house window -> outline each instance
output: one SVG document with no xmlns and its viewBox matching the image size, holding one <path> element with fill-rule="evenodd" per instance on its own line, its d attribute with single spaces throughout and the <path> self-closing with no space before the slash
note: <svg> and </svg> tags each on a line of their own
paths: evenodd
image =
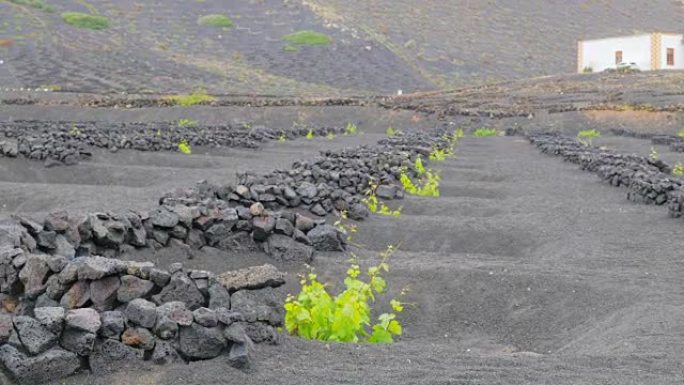
<svg viewBox="0 0 684 385">
<path fill-rule="evenodd" d="M 673 66 L 675 65 L 674 58 L 674 48 L 667 48 L 667 65 L 669 66 Z"/>
<path fill-rule="evenodd" d="M 619 64 L 623 62 L 623 51 L 616 51 L 615 54 L 615 64 Z"/>
</svg>

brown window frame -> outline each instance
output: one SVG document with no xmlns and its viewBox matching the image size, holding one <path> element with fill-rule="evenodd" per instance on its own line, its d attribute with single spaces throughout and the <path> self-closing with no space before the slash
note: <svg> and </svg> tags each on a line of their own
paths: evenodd
<svg viewBox="0 0 684 385">
<path fill-rule="evenodd" d="M 674 66 L 675 64 L 675 49 L 673 48 L 667 48 L 666 61 L 668 66 Z"/>
<path fill-rule="evenodd" d="M 615 64 L 617 65 L 623 62 L 623 51 L 621 50 L 617 50 L 619 51 L 615 51 Z"/>
</svg>

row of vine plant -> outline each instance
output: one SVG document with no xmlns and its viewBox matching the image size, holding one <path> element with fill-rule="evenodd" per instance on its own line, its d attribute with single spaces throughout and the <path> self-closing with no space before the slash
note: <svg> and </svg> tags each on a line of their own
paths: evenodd
<svg viewBox="0 0 684 385">
<path fill-rule="evenodd" d="M 313 268 L 309 267 L 310 271 L 300 277 L 301 290 L 297 296 L 289 295 L 285 303 L 285 327 L 288 333 L 305 339 L 335 342 L 393 343 L 395 337 L 402 335 L 403 329 L 398 316 L 408 304 L 400 300 L 407 294 L 407 289 L 402 289 L 398 298 L 394 298 L 389 301 L 391 311 L 382 313 L 372 320 L 378 297 L 387 292 L 387 283 L 385 276 L 390 270 L 389 260 L 396 251 L 398 246 L 390 245 L 379 255 L 380 262 L 363 270 L 356 255 L 351 252 L 351 261 L 344 280 L 344 290 L 336 294 L 331 293 L 330 286 L 320 281 Z M 426 168 L 422 159 L 419 155 L 412 163 L 404 166 L 400 176 L 400 181 L 407 194 L 428 197 L 438 197 L 440 176 L 436 170 Z M 396 217 L 401 215 L 401 207 L 391 208 L 377 197 L 377 182 L 371 181 L 363 202 L 373 214 Z M 448 144 L 447 148 L 433 148 L 427 158 L 432 162 L 443 161 L 454 155 L 455 148 L 463 133 L 462 128 L 444 136 Z M 346 235 L 348 243 L 353 244 L 352 236 L 357 232 L 357 225 L 349 222 L 344 211 L 335 223 L 338 229 Z M 409 167 L 413 169 L 415 175 L 413 179 L 408 174 Z"/>
</svg>

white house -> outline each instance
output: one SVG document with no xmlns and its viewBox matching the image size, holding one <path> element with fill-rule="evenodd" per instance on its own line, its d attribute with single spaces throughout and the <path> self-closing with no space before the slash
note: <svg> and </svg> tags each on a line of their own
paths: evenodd
<svg viewBox="0 0 684 385">
<path fill-rule="evenodd" d="M 588 71 L 599 72 L 608 69 L 614 69 L 622 63 L 635 66 L 641 71 L 668 69 L 684 69 L 684 34 L 664 33 L 658 33 L 642 34 L 630 36 L 578 41 L 578 50 L 577 69 L 579 73 Z"/>
</svg>

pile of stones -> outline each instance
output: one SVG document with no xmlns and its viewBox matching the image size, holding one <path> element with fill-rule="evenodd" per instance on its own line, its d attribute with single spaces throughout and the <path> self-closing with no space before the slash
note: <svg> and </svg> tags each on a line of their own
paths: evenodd
<svg viewBox="0 0 684 385">
<path fill-rule="evenodd" d="M 181 189 L 168 194 L 161 199 L 162 203 L 176 205 L 195 205 L 199 202 L 211 202 L 215 204 L 232 206 L 236 205 L 247 206 L 260 202 L 266 209 L 293 208 L 304 209 L 318 216 L 324 216 L 329 213 L 346 211 L 351 219 L 359 220 L 368 216 L 369 212 L 362 200 L 371 183 L 377 185 L 376 193 L 379 198 L 387 200 L 404 198 L 404 192 L 399 182 L 402 169 L 411 177 L 416 177 L 415 159 L 421 155 L 425 160 L 433 148 L 445 149 L 451 144 L 437 132 L 408 134 L 404 137 L 382 140 L 377 146 L 362 146 L 334 151 L 330 150 L 322 151 L 319 156 L 309 161 L 295 161 L 289 170 L 274 170 L 269 173 L 259 175 L 251 173 L 237 174 L 237 186 L 219 186 L 203 182 L 190 189 Z"/>
<path fill-rule="evenodd" d="M 3 308 L 0 314 L 0 362 L 19 384 L 35 384 L 64 377 L 81 370 L 91 370 L 95 375 L 111 371 L 112 365 L 150 359 L 156 364 L 207 359 L 226 354 L 228 363 L 237 368 L 249 368 L 252 343 L 277 343 L 276 327 L 282 325 L 283 313 L 282 306 L 273 290 L 284 283 L 284 275 L 271 265 L 258 266 L 217 275 L 207 271 L 185 270 L 181 264 L 172 264 L 169 270 L 162 270 L 147 262 L 134 262 L 102 257 L 79 257 L 70 260 L 66 257 L 31 253 L 21 239 L 11 240 L 4 236 L 0 254 L 3 262 L 8 261 L 16 271 L 3 277 L 3 289 L 9 289 L 1 295 Z M 19 243 L 21 247 L 12 247 L 8 241 Z"/>
<path fill-rule="evenodd" d="M 63 122 L 14 121 L 0 123 L 0 131 L 8 140 L 0 142 L 0 156 L 15 157 L 21 155 L 29 159 L 44 161 L 47 166 L 75 164 L 92 156 L 92 148 L 100 148 L 115 152 L 121 149 L 131 149 L 139 151 L 178 151 L 178 144 L 185 140 L 190 146 L 215 147 L 257 148 L 263 142 L 283 137 L 291 139 L 307 135 L 310 128 L 297 128 L 278 130 L 261 127 L 250 128 L 236 125 L 211 126 L 201 125 L 180 126 L 176 123 L 162 122 L 155 123 Z M 343 129 L 324 127 L 310 130 L 317 136 L 342 133 Z"/>
<path fill-rule="evenodd" d="M 648 157 L 631 154 L 622 154 L 609 150 L 579 143 L 576 138 L 554 134 L 537 134 L 529 136 L 530 142 L 536 145 L 544 153 L 560 156 L 566 161 L 578 164 L 582 169 L 596 173 L 602 180 L 614 186 L 626 186 L 628 190 L 627 198 L 634 202 L 661 205 L 666 204 L 682 188 L 684 181 L 671 175 L 672 168 L 661 160 L 653 160 Z"/>
</svg>

